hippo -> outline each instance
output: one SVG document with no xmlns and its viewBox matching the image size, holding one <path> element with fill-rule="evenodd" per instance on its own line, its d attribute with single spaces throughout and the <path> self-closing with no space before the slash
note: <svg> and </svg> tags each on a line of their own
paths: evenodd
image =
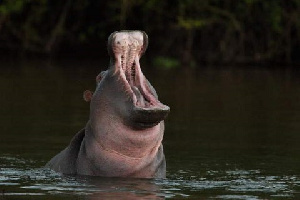
<svg viewBox="0 0 300 200">
<path fill-rule="evenodd" d="M 166 163 L 162 143 L 164 131 L 164 120 L 168 115 L 170 108 L 159 101 L 158 96 L 154 88 L 142 73 L 139 60 L 146 50 L 148 43 L 148 37 L 146 33 L 142 31 L 119 31 L 111 34 L 108 39 L 108 51 L 110 58 L 110 63 L 108 69 L 100 73 L 96 78 L 96 88 L 94 92 L 88 91 L 84 91 L 84 99 L 90 102 L 90 110 L 89 119 L 85 127 L 76 134 L 66 148 L 50 160 L 45 166 L 62 174 L 110 177 L 157 178 L 164 178 L 166 175 Z"/>
</svg>

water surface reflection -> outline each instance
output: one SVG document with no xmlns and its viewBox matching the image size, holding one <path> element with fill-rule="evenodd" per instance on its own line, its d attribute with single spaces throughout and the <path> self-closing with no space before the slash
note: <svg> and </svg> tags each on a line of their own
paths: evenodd
<svg viewBox="0 0 300 200">
<path fill-rule="evenodd" d="M 89 105 L 82 100 L 82 91 L 95 88 L 95 77 L 101 69 L 98 62 L 70 62 L 52 63 L 36 61 L 35 62 L 7 63 L 1 63 L 0 86 L 2 93 L 0 100 L 1 105 L 0 112 L 1 137 L 0 144 L 0 199 L 39 199 L 98 199 L 208 199 L 300 199 L 300 134 L 300 77 L 299 71 L 284 69 L 266 69 L 208 68 L 164 71 L 145 66 L 143 71 L 158 92 L 160 99 L 171 107 L 171 112 L 166 122 L 166 130 L 163 142 L 167 160 L 167 179 L 161 180 L 125 179 L 64 176 L 42 168 L 48 160 L 67 145 L 74 134 L 84 126 L 88 118 Z M 100 66 L 106 66 L 105 62 Z"/>
<path fill-rule="evenodd" d="M 28 162 L 22 159 L 6 156 L 0 158 L 0 162 L 8 165 L 1 168 L 0 177 L 0 186 L 2 190 L 2 197 L 24 197 L 33 195 L 37 198 L 47 196 L 55 198 L 56 197 L 68 196 L 69 200 L 75 196 L 86 199 L 165 199 L 206 198 L 235 199 L 260 199 L 261 197 L 276 198 L 292 198 L 299 197 L 297 190 L 300 186 L 300 180 L 298 176 L 291 175 L 275 176 L 266 175 L 259 170 L 242 170 L 238 169 L 225 171 L 220 170 L 218 171 L 209 170 L 201 174 L 196 174 L 190 171 L 179 170 L 169 178 L 157 180 L 139 179 L 106 178 L 79 176 L 63 176 L 47 169 L 39 168 L 32 168 L 33 162 Z M 7 167 L 12 164 L 16 167 Z"/>
</svg>

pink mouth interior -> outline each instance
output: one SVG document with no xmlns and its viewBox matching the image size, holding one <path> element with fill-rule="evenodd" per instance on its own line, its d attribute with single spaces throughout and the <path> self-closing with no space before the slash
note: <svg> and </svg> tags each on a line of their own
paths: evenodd
<svg viewBox="0 0 300 200">
<path fill-rule="evenodd" d="M 133 102 L 135 106 L 144 109 L 158 109 L 166 106 L 159 102 L 155 93 L 142 73 L 139 60 L 141 56 L 144 47 L 143 44 L 144 40 L 143 36 L 141 32 L 133 32 L 131 33 L 116 33 L 113 41 L 112 48 L 115 58 L 115 67 L 116 72 L 120 72 L 121 78 L 125 85 L 127 92 L 132 96 Z"/>
<path fill-rule="evenodd" d="M 127 83 L 130 88 L 130 93 L 132 93 L 134 102 L 136 106 L 144 108 L 157 107 L 161 104 L 151 91 L 148 85 L 140 68 L 139 60 L 139 56 L 136 56 L 133 62 L 128 62 L 126 67 L 124 60 L 125 60 L 124 56 L 121 56 L 121 71 L 124 73 L 125 77 L 125 81 L 124 79 L 126 85 Z"/>
</svg>

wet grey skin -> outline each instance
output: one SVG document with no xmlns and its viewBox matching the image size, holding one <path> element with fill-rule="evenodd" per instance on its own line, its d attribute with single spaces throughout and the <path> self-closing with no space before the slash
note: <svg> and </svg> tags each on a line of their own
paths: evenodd
<svg viewBox="0 0 300 200">
<path fill-rule="evenodd" d="M 74 174 L 109 177 L 164 178 L 166 174 L 166 164 L 162 142 L 164 131 L 164 120 L 168 115 L 170 108 L 159 101 L 155 90 L 143 74 L 141 68 L 139 60 L 146 49 L 148 44 L 148 38 L 145 32 L 139 31 L 122 31 L 112 33 L 108 39 L 108 50 L 110 57 L 110 64 L 107 70 L 100 73 L 96 78 L 97 86 L 94 93 L 87 91 L 84 94 L 84 99 L 90 102 L 90 113 L 89 120 L 84 128 L 75 135 L 68 146 L 61 152 L 49 161 L 46 166 L 58 172 L 65 174 Z"/>
</svg>

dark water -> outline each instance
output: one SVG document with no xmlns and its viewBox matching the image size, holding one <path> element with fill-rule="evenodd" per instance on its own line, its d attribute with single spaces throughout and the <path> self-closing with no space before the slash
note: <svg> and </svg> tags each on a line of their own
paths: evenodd
<svg viewBox="0 0 300 200">
<path fill-rule="evenodd" d="M 1 132 L 0 147 L 0 199 L 149 199 L 300 199 L 300 71 L 277 69 L 273 70 L 267 69 L 206 68 L 198 70 L 176 70 L 167 71 L 146 67 L 144 73 L 160 94 L 160 100 L 171 107 L 171 112 L 166 122 L 164 145 L 167 162 L 167 180 L 157 180 L 129 179 L 62 176 L 42 167 L 48 160 L 66 146 L 74 134 L 84 126 L 88 118 L 88 104 L 83 101 L 82 92 L 87 89 L 93 89 L 95 85 L 94 79 L 101 69 L 105 69 L 107 62 L 80 62 L 68 61 L 56 63 L 37 61 L 15 63 L 0 61 L 1 68 L 0 81 L 1 98 L 0 117 Z"/>
</svg>

